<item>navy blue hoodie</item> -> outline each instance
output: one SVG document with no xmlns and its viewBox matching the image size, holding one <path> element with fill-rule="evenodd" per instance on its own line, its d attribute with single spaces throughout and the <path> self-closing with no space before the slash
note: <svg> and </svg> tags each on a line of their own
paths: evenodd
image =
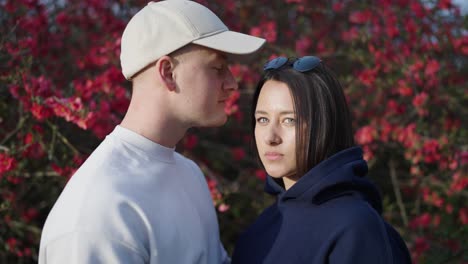
<svg viewBox="0 0 468 264">
<path fill-rule="evenodd" d="M 269 176 L 266 185 L 265 190 L 269 193 L 277 196 L 277 202 L 265 210 L 256 221 L 239 239 L 233 254 L 232 263 L 246 264 L 251 263 L 286 263 L 290 264 L 317 263 L 356 263 L 363 264 L 412 263 L 407 247 L 397 231 L 384 221 L 380 215 L 382 210 L 380 194 L 374 185 L 364 177 L 367 173 L 367 163 L 362 157 L 362 151 L 360 147 L 354 147 L 342 151 L 320 163 L 298 180 L 291 188 L 286 191 Z"/>
</svg>

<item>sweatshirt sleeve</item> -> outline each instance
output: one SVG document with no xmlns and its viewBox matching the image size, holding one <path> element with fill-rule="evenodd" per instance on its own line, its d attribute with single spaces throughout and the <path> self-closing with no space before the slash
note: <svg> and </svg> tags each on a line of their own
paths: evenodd
<svg viewBox="0 0 468 264">
<path fill-rule="evenodd" d="M 39 264 L 56 264 L 67 263 L 71 264 L 86 263 L 92 264 L 105 263 L 148 263 L 147 259 L 136 249 L 129 246 L 120 241 L 113 240 L 102 236 L 84 232 L 76 231 L 60 237 L 49 243 L 42 249 L 44 251 L 40 255 Z"/>
<path fill-rule="evenodd" d="M 372 264 L 376 263 L 387 264 L 393 263 L 393 259 L 391 247 L 383 221 L 376 213 L 375 215 L 371 213 L 360 217 L 350 217 L 346 226 L 337 237 L 329 255 L 329 264 L 336 264 L 357 263 L 364 264 Z"/>
<path fill-rule="evenodd" d="M 220 263 L 225 264 L 229 264 L 231 263 L 231 259 L 227 253 L 223 245 L 222 244 L 221 242 L 220 244 L 220 249 L 222 262 Z"/>
</svg>

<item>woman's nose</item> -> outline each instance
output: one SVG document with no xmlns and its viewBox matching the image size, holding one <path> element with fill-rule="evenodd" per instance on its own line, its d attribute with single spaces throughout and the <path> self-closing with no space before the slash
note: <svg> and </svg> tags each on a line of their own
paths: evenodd
<svg viewBox="0 0 468 264">
<path fill-rule="evenodd" d="M 265 140 L 268 145 L 276 145 L 281 144 L 282 140 L 278 130 L 279 129 L 274 126 L 273 125 L 269 127 L 268 126 L 266 133 Z"/>
</svg>

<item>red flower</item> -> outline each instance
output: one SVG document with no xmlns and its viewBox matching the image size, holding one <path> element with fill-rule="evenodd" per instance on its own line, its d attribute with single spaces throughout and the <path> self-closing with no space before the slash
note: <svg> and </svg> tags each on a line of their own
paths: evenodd
<svg viewBox="0 0 468 264">
<path fill-rule="evenodd" d="M 423 147 L 424 159 L 426 163 L 433 163 L 438 161 L 441 159 L 441 155 L 439 150 L 440 148 L 439 142 L 438 141 L 434 139 L 430 139 L 425 142 L 424 143 Z"/>
<path fill-rule="evenodd" d="M 446 9 L 450 9 L 452 6 L 451 0 L 439 0 L 438 5 L 439 8 L 443 10 Z"/>
<path fill-rule="evenodd" d="M 27 147 L 22 153 L 22 156 L 25 157 L 29 158 L 38 159 L 42 158 L 45 154 L 45 152 L 41 144 L 40 144 L 36 142 Z"/>
<path fill-rule="evenodd" d="M 390 38 L 394 38 L 398 36 L 399 35 L 399 31 L 398 27 L 393 24 L 389 25 L 388 24 L 386 28 L 385 29 L 386 33 Z"/>
<path fill-rule="evenodd" d="M 416 133 L 416 124 L 412 123 L 411 123 L 406 127 L 401 130 L 403 131 L 396 131 L 399 133 L 396 133 L 397 141 L 402 143 L 403 144 L 405 148 L 412 148 L 416 142 L 417 143 L 420 139 L 420 135 Z"/>
<path fill-rule="evenodd" d="M 16 161 L 13 157 L 8 156 L 7 154 L 1 153 L 0 154 L 0 178 L 5 173 L 9 171 L 11 171 L 15 169 L 17 164 Z"/>
<path fill-rule="evenodd" d="M 460 163 L 464 165 L 467 164 L 468 164 L 468 151 L 462 151 L 459 153 L 458 154 L 460 158 Z"/>
<path fill-rule="evenodd" d="M 423 253 L 430 249 L 430 246 L 428 241 L 427 238 L 423 237 L 418 237 L 417 239 L 416 237 L 413 247 L 413 251 L 412 249 L 415 258 L 419 258 Z"/>
<path fill-rule="evenodd" d="M 37 210 L 34 208 L 30 208 L 23 212 L 22 217 L 25 222 L 30 222 L 35 219 L 36 219 L 39 214 Z"/>
<path fill-rule="evenodd" d="M 232 92 L 227 100 L 225 105 L 224 110 L 227 115 L 231 115 L 237 112 L 238 110 L 237 100 L 238 100 L 240 96 L 240 92 L 237 90 L 233 92 Z"/>
<path fill-rule="evenodd" d="M 11 253 L 16 248 L 18 244 L 18 240 L 15 238 L 11 237 L 7 239 L 6 243 L 8 247 L 8 249 Z"/>
<path fill-rule="evenodd" d="M 276 23 L 273 21 L 264 21 L 266 22 L 262 22 L 259 26 L 251 28 L 250 33 L 252 35 L 265 38 L 268 42 L 272 43 L 276 41 L 277 37 Z"/>
<path fill-rule="evenodd" d="M 236 147 L 231 150 L 232 154 L 234 160 L 237 161 L 242 160 L 246 155 L 245 150 L 241 147 Z"/>
<path fill-rule="evenodd" d="M 413 165 L 412 167 L 411 165 L 410 172 L 411 174 L 417 176 L 419 176 L 421 172 L 421 170 L 419 166 L 417 166 Z"/>
<path fill-rule="evenodd" d="M 67 14 L 65 13 L 67 12 L 61 11 L 63 12 L 58 13 L 56 17 L 56 21 L 58 25 L 65 26 L 67 26 L 69 22 L 69 18 Z"/>
<path fill-rule="evenodd" d="M 304 36 L 304 37 L 297 39 L 295 45 L 295 49 L 297 53 L 299 56 L 303 56 L 309 53 L 309 49 L 311 46 L 312 42 L 310 37 L 308 36 Z"/>
<path fill-rule="evenodd" d="M 42 105 L 36 104 L 38 103 L 33 103 L 32 107 L 31 108 L 31 114 L 39 121 L 41 121 L 48 118 L 52 115 L 52 111 L 48 108 Z"/>
<path fill-rule="evenodd" d="M 349 19 L 350 22 L 358 24 L 362 24 L 368 22 L 372 17 L 372 12 L 368 10 L 364 11 L 356 11 L 350 14 Z"/>
<path fill-rule="evenodd" d="M 223 213 L 229 210 L 230 206 L 224 203 L 221 203 L 218 207 L 218 211 L 222 213 Z"/>
<path fill-rule="evenodd" d="M 441 208 L 444 202 L 444 200 L 435 192 L 431 192 L 429 191 L 425 193 L 424 192 L 423 197 L 424 201 L 435 206 Z"/>
<path fill-rule="evenodd" d="M 332 10 L 335 12 L 339 12 L 343 9 L 345 4 L 342 2 L 335 2 L 332 7 Z"/>
<path fill-rule="evenodd" d="M 14 98 L 19 99 L 20 99 L 21 95 L 20 94 L 20 87 L 17 85 L 10 85 L 9 88 L 10 93 Z"/>
<path fill-rule="evenodd" d="M 417 61 L 413 64 L 409 66 L 409 72 L 413 74 L 417 73 L 418 72 L 423 69 L 425 64 L 424 63 L 423 61 L 419 60 Z"/>
<path fill-rule="evenodd" d="M 454 50 L 461 53 L 461 54 L 468 55 L 468 35 L 466 35 L 459 38 L 454 38 L 452 41 L 453 47 L 454 45 Z"/>
<path fill-rule="evenodd" d="M 416 40 L 414 34 L 416 34 L 418 29 L 418 27 L 414 21 L 413 19 L 410 19 L 405 22 L 404 26 L 407 33 L 410 33 L 410 35 L 409 37 L 411 38 L 412 42 Z"/>
<path fill-rule="evenodd" d="M 433 77 L 433 75 L 439 71 L 440 67 L 440 65 L 438 61 L 434 60 L 430 60 L 429 62 L 428 60 L 425 70 L 425 75 L 429 77 Z"/>
<path fill-rule="evenodd" d="M 411 1 L 410 7 L 411 9 L 415 14 L 418 18 L 422 18 L 424 17 L 426 12 L 424 7 L 420 2 L 416 1 Z"/>
<path fill-rule="evenodd" d="M 455 130 L 459 129 L 461 125 L 461 123 L 460 119 L 447 117 L 445 120 L 444 125 L 444 129 L 448 131 Z"/>
<path fill-rule="evenodd" d="M 405 97 L 410 96 L 413 94 L 413 90 L 412 88 L 408 86 L 406 82 L 402 80 L 399 80 L 397 90 L 400 95 Z"/>
<path fill-rule="evenodd" d="M 412 102 L 414 106 L 418 108 L 425 104 L 428 98 L 428 94 L 424 92 L 418 94 L 414 97 Z"/>
<path fill-rule="evenodd" d="M 428 228 L 431 222 L 431 218 L 430 214 L 426 212 L 426 213 L 414 218 L 409 224 L 409 227 L 413 229 L 420 228 Z"/>
<path fill-rule="evenodd" d="M 378 71 L 378 68 L 373 68 L 375 69 L 366 69 L 362 71 L 358 74 L 358 77 L 361 82 L 368 87 L 374 86 L 373 85 L 376 78 L 376 75 Z"/>
<path fill-rule="evenodd" d="M 197 136 L 192 134 L 188 134 L 184 139 L 184 147 L 189 150 L 193 149 L 198 143 L 198 138 Z"/>
<path fill-rule="evenodd" d="M 398 104 L 398 102 L 392 99 L 389 99 L 387 103 L 387 109 L 389 110 L 388 113 L 392 113 L 393 112 L 397 114 L 403 114 L 406 110 L 406 106 L 401 104 Z"/>
<path fill-rule="evenodd" d="M 261 180 L 264 181 L 262 180 L 266 180 L 267 175 L 265 171 L 266 170 L 261 169 L 257 169 L 256 171 L 255 169 L 255 176 Z"/>
<path fill-rule="evenodd" d="M 68 178 L 72 177 L 74 173 L 76 170 L 75 168 L 67 167 L 61 167 L 54 163 L 53 164 L 52 162 L 51 167 L 55 172 L 61 176 Z"/>
<path fill-rule="evenodd" d="M 367 161 L 368 162 L 372 160 L 375 156 L 375 155 L 373 151 L 370 147 L 369 145 L 365 145 L 364 147 L 363 145 L 363 159 Z"/>
<path fill-rule="evenodd" d="M 380 119 L 380 140 L 384 141 L 382 142 L 386 142 L 388 141 L 391 134 L 394 129 L 394 128 L 386 119 L 382 119 L 381 121 Z"/>
<path fill-rule="evenodd" d="M 468 208 L 461 208 L 459 211 L 459 218 L 460 222 L 464 225 L 467 225 L 468 223 Z"/>
<path fill-rule="evenodd" d="M 32 252 L 31 253 L 31 248 L 26 248 L 24 249 L 23 250 L 23 256 L 29 256 L 27 257 L 31 256 Z"/>
<path fill-rule="evenodd" d="M 28 145 L 32 143 L 33 141 L 33 134 L 31 133 L 27 133 L 23 140 L 24 144 Z"/>
<path fill-rule="evenodd" d="M 207 181 L 211 196 L 212 196 L 213 203 L 216 204 L 221 200 L 222 196 L 219 192 L 217 188 L 217 183 L 216 181 L 211 179 L 207 179 Z"/>
<path fill-rule="evenodd" d="M 352 27 L 347 31 L 342 32 L 341 38 L 346 42 L 350 42 L 359 38 L 359 31 L 356 27 Z"/>
<path fill-rule="evenodd" d="M 83 104 L 81 98 L 77 97 L 64 98 L 50 97 L 45 100 L 45 104 L 52 109 L 55 115 L 63 118 L 67 121 L 74 123 L 83 129 L 88 129 L 88 123 L 92 115 L 84 113 L 83 108 Z M 108 106 L 108 103 L 105 104 Z M 103 103 L 103 101 L 100 102 Z"/>
<path fill-rule="evenodd" d="M 10 176 L 6 176 L 8 177 L 6 178 L 8 182 L 12 183 L 13 185 L 17 185 L 23 182 L 24 180 L 24 178 L 11 175 Z"/>
<path fill-rule="evenodd" d="M 262 37 L 262 30 L 261 28 L 257 26 L 258 27 L 252 27 L 249 33 L 251 35 L 259 37 Z"/>
<path fill-rule="evenodd" d="M 445 208 L 445 210 L 448 214 L 452 214 L 453 210 L 453 206 L 451 204 L 447 204 Z"/>
<path fill-rule="evenodd" d="M 375 135 L 376 135 L 376 131 L 375 128 L 369 125 L 360 128 L 356 131 L 355 136 L 357 143 L 363 145 L 372 143 Z"/>
<path fill-rule="evenodd" d="M 452 176 L 452 182 L 449 189 L 448 194 L 458 193 L 467 188 L 468 186 L 468 177 L 463 177 L 461 173 L 457 172 Z"/>
</svg>

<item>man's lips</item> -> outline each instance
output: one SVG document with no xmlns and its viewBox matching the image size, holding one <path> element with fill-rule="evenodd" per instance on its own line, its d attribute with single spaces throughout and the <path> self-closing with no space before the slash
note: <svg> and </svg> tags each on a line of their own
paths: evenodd
<svg viewBox="0 0 468 264">
<path fill-rule="evenodd" d="M 280 153 L 276 152 L 266 152 L 264 155 L 266 158 L 267 159 L 271 161 L 274 161 L 282 159 L 284 155 Z"/>
</svg>

